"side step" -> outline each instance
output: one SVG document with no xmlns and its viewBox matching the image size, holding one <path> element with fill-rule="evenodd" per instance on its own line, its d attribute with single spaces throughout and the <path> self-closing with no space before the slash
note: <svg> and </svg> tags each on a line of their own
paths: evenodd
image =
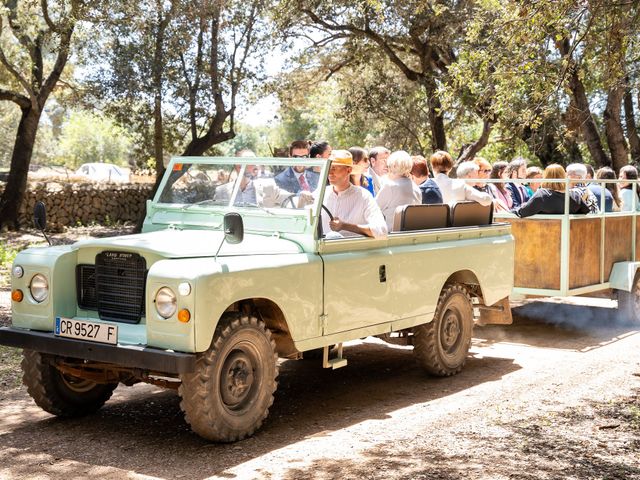
<svg viewBox="0 0 640 480">
<path fill-rule="evenodd" d="M 335 369 L 343 367 L 347 365 L 347 359 L 343 357 L 343 344 L 339 343 L 337 346 L 337 355 L 335 358 L 329 359 L 329 346 L 325 346 L 323 349 L 323 368 L 330 368 Z"/>
</svg>

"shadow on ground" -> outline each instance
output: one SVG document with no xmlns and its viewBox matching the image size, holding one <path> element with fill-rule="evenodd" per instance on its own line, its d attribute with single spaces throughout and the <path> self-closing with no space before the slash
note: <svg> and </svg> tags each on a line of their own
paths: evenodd
<svg viewBox="0 0 640 480">
<path fill-rule="evenodd" d="M 415 404 L 426 403 L 483 383 L 497 380 L 520 368 L 510 359 L 490 357 L 470 358 L 463 372 L 455 377 L 440 379 L 426 376 L 414 363 L 411 350 L 372 343 L 366 343 L 345 348 L 350 367 L 333 371 L 321 369 L 319 361 L 290 361 L 282 363 L 276 400 L 262 429 L 251 438 L 234 444 L 223 445 L 207 443 L 191 432 L 181 413 L 177 394 L 147 386 L 139 386 L 111 401 L 96 414 L 90 417 L 65 421 L 51 417 L 32 419 L 33 409 L 21 410 L 23 416 L 10 423 L 19 427 L 0 436 L 0 449 L 15 451 L 10 471 L 18 477 L 27 476 L 31 468 L 30 458 L 38 458 L 44 454 L 54 458 L 81 462 L 77 472 L 73 463 L 64 466 L 64 474 L 68 479 L 86 474 L 87 466 L 108 466 L 166 478 L 205 478 L 269 452 L 312 436 L 318 436 L 367 420 L 388 418 L 391 412 Z"/>
</svg>

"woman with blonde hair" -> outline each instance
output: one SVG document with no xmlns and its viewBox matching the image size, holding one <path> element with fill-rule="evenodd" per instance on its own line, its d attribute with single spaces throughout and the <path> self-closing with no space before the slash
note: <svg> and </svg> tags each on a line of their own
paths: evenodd
<svg viewBox="0 0 640 480">
<path fill-rule="evenodd" d="M 531 198 L 513 212 L 520 217 L 526 217 L 538 214 L 564 214 L 566 182 L 562 181 L 566 178 L 566 173 L 563 167 L 558 164 L 552 164 L 545 168 L 543 176 L 543 181 L 540 187 Z M 574 214 L 584 214 L 589 213 L 589 208 L 582 200 L 579 193 L 575 190 L 569 190 L 569 213 Z"/>
<path fill-rule="evenodd" d="M 387 177 L 376 197 L 376 201 L 386 219 L 387 224 L 390 232 L 393 226 L 395 210 L 397 206 L 421 204 L 422 198 L 421 191 L 410 177 L 410 173 L 413 166 L 413 162 L 410 155 L 404 151 L 396 151 L 391 153 L 387 160 L 387 166 L 388 170 Z"/>
</svg>

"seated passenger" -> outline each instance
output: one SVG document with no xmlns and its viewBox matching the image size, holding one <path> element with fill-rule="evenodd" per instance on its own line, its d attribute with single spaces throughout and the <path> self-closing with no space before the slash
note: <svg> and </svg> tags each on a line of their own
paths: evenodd
<svg viewBox="0 0 640 480">
<path fill-rule="evenodd" d="M 333 150 L 331 157 L 332 161 L 328 176 L 330 184 L 326 189 L 324 196 L 324 206 L 333 214 L 333 219 L 329 218 L 325 211 L 321 214 L 324 235 L 330 236 L 330 232 L 353 233 L 376 238 L 385 238 L 388 232 L 386 223 L 381 211 L 371 194 L 363 188 L 351 184 L 350 179 L 353 162 L 350 152 L 344 150 Z"/>
<path fill-rule="evenodd" d="M 633 204 L 635 199 L 635 210 L 640 212 L 640 184 L 636 183 L 636 194 L 634 200 L 633 187 L 632 183 L 620 183 L 620 193 L 622 204 L 621 211 L 633 211 Z M 636 168 L 630 164 L 621 168 L 619 174 L 619 179 L 633 180 L 637 182 L 638 176 L 638 172 Z"/>
<path fill-rule="evenodd" d="M 509 179 L 526 179 L 526 174 L 527 168 L 525 159 L 521 157 L 518 157 L 509 162 L 506 172 Z M 516 208 L 527 201 L 529 198 L 527 191 L 522 183 L 508 182 L 506 188 L 510 191 L 513 202 L 513 208 Z"/>
<path fill-rule="evenodd" d="M 510 211 L 513 207 L 513 200 L 511 196 L 511 192 L 507 189 L 505 183 L 502 182 L 489 184 L 489 192 L 495 200 L 494 204 L 497 211 Z M 491 179 L 508 179 L 506 171 L 507 171 L 508 163 L 503 161 L 494 162 L 490 176 Z"/>
<path fill-rule="evenodd" d="M 595 196 L 598 201 L 600 210 L 607 212 L 620 211 L 620 207 L 621 203 L 618 192 L 618 188 L 616 183 L 589 183 L 588 188 Z M 616 178 L 615 172 L 610 167 L 602 167 L 597 171 L 596 176 L 597 179 L 604 180 L 608 179 L 615 180 Z M 603 206 L 602 197 L 604 194 L 604 204 Z"/>
<path fill-rule="evenodd" d="M 544 173 L 544 179 L 548 181 L 542 183 L 540 187 L 531 198 L 512 212 L 521 217 L 526 217 L 538 214 L 563 214 L 565 202 L 565 183 L 550 181 L 556 179 L 563 179 L 567 177 L 564 169 L 561 165 L 553 164 L 546 167 Z M 580 213 L 583 214 L 589 213 L 589 208 L 582 200 L 579 192 L 570 190 L 569 193 L 569 213 L 574 214 Z"/>
<path fill-rule="evenodd" d="M 351 147 L 349 150 L 353 159 L 353 170 L 350 179 L 352 184 L 365 188 L 370 192 L 373 197 L 374 194 L 374 187 L 372 178 L 369 175 L 370 164 L 368 155 L 365 149 L 358 147 Z"/>
<path fill-rule="evenodd" d="M 488 161 L 481 157 L 475 157 L 473 161 L 478 167 L 477 174 L 476 178 L 481 179 L 489 179 L 492 169 L 491 165 Z M 479 182 L 473 187 L 477 190 L 487 193 L 491 195 L 490 189 L 488 184 L 483 182 Z"/>
<path fill-rule="evenodd" d="M 527 167 L 526 174 L 526 178 L 533 181 L 524 186 L 526 190 L 529 198 L 531 198 L 540 186 L 540 182 L 534 182 L 533 180 L 543 179 L 543 175 L 542 171 L 539 167 L 535 166 Z"/>
<path fill-rule="evenodd" d="M 395 211 L 397 206 L 420 204 L 422 199 L 421 191 L 409 177 L 413 164 L 410 155 L 404 151 L 396 151 L 391 153 L 387 160 L 387 179 L 383 183 L 375 199 L 383 214 L 386 220 L 388 230 L 390 231 L 393 227 L 394 217 Z"/>
<path fill-rule="evenodd" d="M 295 194 L 301 191 L 307 191 L 311 192 L 315 190 L 317 186 L 319 178 L 319 174 L 311 169 L 307 169 L 303 166 L 293 166 L 286 169 L 275 177 L 275 181 L 278 187 L 282 189 Z M 305 140 L 299 140 L 291 143 L 289 150 L 289 157 L 294 158 L 309 158 L 309 142 Z"/>
<path fill-rule="evenodd" d="M 439 188 L 435 181 L 429 178 L 429 172 L 426 159 L 420 155 L 412 157 L 413 165 L 411 172 L 411 175 L 421 192 L 421 204 L 432 204 L 443 203 L 443 198 Z"/>
<path fill-rule="evenodd" d="M 492 204 L 492 198 L 489 194 L 475 190 L 472 186 L 468 185 L 463 180 L 452 180 L 448 175 L 453 167 L 453 161 L 450 155 L 444 151 L 437 151 L 431 156 L 430 161 L 434 175 L 434 180 L 439 187 L 443 197 L 444 203 L 455 203 L 459 201 L 475 201 L 484 206 Z"/>
<path fill-rule="evenodd" d="M 586 181 L 588 172 L 585 165 L 580 163 L 574 163 L 567 166 L 566 171 L 567 177 L 579 181 L 576 183 L 571 183 L 571 190 L 578 192 L 581 197 L 583 202 L 589 207 L 589 213 L 599 213 L 598 200 L 592 191 L 587 186 L 584 182 Z"/>
</svg>

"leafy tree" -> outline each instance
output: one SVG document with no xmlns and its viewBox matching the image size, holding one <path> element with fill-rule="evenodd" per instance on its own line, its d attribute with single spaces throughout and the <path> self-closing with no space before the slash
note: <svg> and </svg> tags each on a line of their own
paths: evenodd
<svg viewBox="0 0 640 480">
<path fill-rule="evenodd" d="M 103 162 L 125 165 L 128 163 L 131 140 L 125 131 L 111 120 L 99 117 L 87 112 L 72 112 L 67 122 L 63 124 L 60 138 L 59 153 L 59 161 L 72 169 L 78 168 L 82 163 Z"/>
<path fill-rule="evenodd" d="M 52 2 L 45 0 L 37 2 L 6 0 L 0 13 L 0 100 L 14 102 L 20 109 L 20 119 L 16 133 L 11 159 L 11 166 L 7 185 L 0 200 L 0 226 L 18 227 L 18 210 L 26 188 L 28 169 L 32 156 L 40 119 L 47 101 L 61 77 L 69 56 L 72 38 L 76 24 L 82 14 L 82 4 L 80 0 L 71 0 L 67 2 Z"/>
</svg>

